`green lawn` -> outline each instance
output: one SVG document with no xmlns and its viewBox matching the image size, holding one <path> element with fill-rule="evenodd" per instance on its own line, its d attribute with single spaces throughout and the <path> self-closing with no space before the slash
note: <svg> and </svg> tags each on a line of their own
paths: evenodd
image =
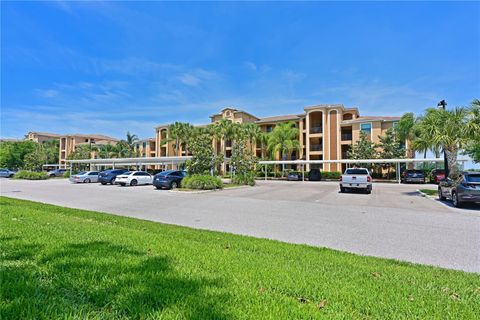
<svg viewBox="0 0 480 320">
<path fill-rule="evenodd" d="M 203 231 L 92 212 L 11 199 L 2 197 L 0 218 L 1 290 L 0 319 L 87 319 L 149 318 L 162 319 L 307 319 L 317 318 L 340 319 L 473 319 L 480 314 L 480 275 L 460 272 L 344 253 L 337 251 L 215 232 Z"/>
<path fill-rule="evenodd" d="M 419 191 L 425 194 L 430 196 L 434 196 L 437 195 L 438 191 L 433 189 L 420 189 Z"/>
</svg>

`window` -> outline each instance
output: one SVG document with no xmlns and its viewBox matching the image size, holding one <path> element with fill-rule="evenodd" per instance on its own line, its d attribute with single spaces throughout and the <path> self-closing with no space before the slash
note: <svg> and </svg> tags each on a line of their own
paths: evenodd
<svg viewBox="0 0 480 320">
<path fill-rule="evenodd" d="M 137 172 L 132 175 L 134 176 L 141 176 L 142 175 L 141 172 Z"/>
<path fill-rule="evenodd" d="M 371 123 L 364 123 L 360 125 L 360 131 L 364 132 L 368 135 L 372 134 L 371 133 L 372 127 Z"/>
<path fill-rule="evenodd" d="M 271 125 L 267 125 L 266 128 L 266 132 L 272 132 L 273 130 L 273 126 Z"/>
<path fill-rule="evenodd" d="M 98 175 L 98 172 L 91 172 L 87 175 Z"/>
</svg>

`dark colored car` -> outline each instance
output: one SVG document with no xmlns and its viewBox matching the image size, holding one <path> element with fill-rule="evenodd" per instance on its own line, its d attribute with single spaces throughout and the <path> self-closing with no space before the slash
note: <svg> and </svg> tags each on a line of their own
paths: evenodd
<svg viewBox="0 0 480 320">
<path fill-rule="evenodd" d="M 302 181 L 302 173 L 300 172 L 290 172 L 289 174 L 288 172 L 287 179 L 289 181 Z"/>
<path fill-rule="evenodd" d="M 54 169 L 56 170 L 52 170 L 48 172 L 48 175 L 51 177 L 59 177 L 64 176 L 65 172 L 66 174 L 66 169 Z"/>
<path fill-rule="evenodd" d="M 311 181 L 320 181 L 321 179 L 321 173 L 319 169 L 311 169 L 308 174 L 308 180 Z"/>
<path fill-rule="evenodd" d="M 181 182 L 186 175 L 186 171 L 172 170 L 168 170 L 159 173 L 154 176 L 153 183 L 156 189 L 160 189 L 164 188 L 169 189 L 174 189 L 181 186 Z"/>
<path fill-rule="evenodd" d="M 438 189 L 438 195 L 440 200 L 444 200 L 448 198 L 452 200 L 455 207 L 462 207 L 466 203 L 471 203 L 480 202 L 480 172 L 463 172 L 458 179 L 454 180 L 448 178 L 440 182 Z"/>
<path fill-rule="evenodd" d="M 98 180 L 102 185 L 111 184 L 115 184 L 115 180 L 117 176 L 122 174 L 128 171 L 129 170 L 123 169 L 109 169 L 111 170 L 106 170 L 99 173 Z"/>
<path fill-rule="evenodd" d="M 425 183 L 426 179 L 424 172 L 421 170 L 413 170 L 409 169 L 404 171 L 401 178 L 402 182 L 407 183 Z"/>
<path fill-rule="evenodd" d="M 440 182 L 441 181 L 445 179 L 445 170 L 441 169 L 435 169 L 431 171 L 430 176 L 430 182 L 435 184 L 439 184 Z"/>
</svg>

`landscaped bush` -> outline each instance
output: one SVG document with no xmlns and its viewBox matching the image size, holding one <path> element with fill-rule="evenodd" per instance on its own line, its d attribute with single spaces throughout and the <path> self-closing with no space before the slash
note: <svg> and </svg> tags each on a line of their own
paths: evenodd
<svg viewBox="0 0 480 320">
<path fill-rule="evenodd" d="M 24 170 L 21 170 L 16 173 L 14 177 L 16 179 L 35 180 L 45 180 L 49 178 L 48 174 L 45 172 L 36 172 Z"/>
<path fill-rule="evenodd" d="M 182 181 L 182 187 L 184 188 L 202 190 L 208 190 L 219 189 L 223 188 L 223 184 L 221 180 L 218 176 L 204 175 L 194 175 L 185 177 Z"/>
<path fill-rule="evenodd" d="M 70 171 L 66 171 L 63 176 L 65 178 L 70 178 Z"/>
<path fill-rule="evenodd" d="M 338 180 L 340 177 L 342 172 L 336 171 L 329 172 L 323 171 L 321 173 L 322 180 Z"/>
<path fill-rule="evenodd" d="M 246 185 L 254 186 L 255 184 L 255 176 L 254 172 L 249 172 L 251 173 L 237 174 L 234 177 L 233 175 L 232 182 L 233 184 Z"/>
</svg>

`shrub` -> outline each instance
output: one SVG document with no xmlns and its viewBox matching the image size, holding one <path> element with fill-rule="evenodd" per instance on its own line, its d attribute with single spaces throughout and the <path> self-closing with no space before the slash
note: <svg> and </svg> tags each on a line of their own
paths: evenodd
<svg viewBox="0 0 480 320">
<path fill-rule="evenodd" d="M 182 187 L 190 189 L 204 190 L 208 190 L 219 189 L 223 188 L 223 184 L 221 180 L 218 176 L 204 175 L 194 175 L 185 177 L 182 181 Z"/>
<path fill-rule="evenodd" d="M 250 173 L 239 174 L 235 174 L 237 175 L 233 176 L 232 181 L 233 184 L 246 185 L 254 186 L 255 184 L 255 176 L 254 172 L 248 172 Z"/>
<path fill-rule="evenodd" d="M 340 178 L 341 174 L 341 172 L 337 171 L 333 171 L 329 172 L 325 171 L 322 171 L 321 174 L 322 179 L 325 180 L 338 180 Z"/>
<path fill-rule="evenodd" d="M 48 174 L 45 172 L 36 172 L 24 170 L 21 170 L 16 173 L 14 177 L 16 179 L 35 180 L 45 180 L 49 178 Z"/>
<path fill-rule="evenodd" d="M 70 178 L 70 171 L 66 171 L 63 176 L 65 178 Z"/>
</svg>

